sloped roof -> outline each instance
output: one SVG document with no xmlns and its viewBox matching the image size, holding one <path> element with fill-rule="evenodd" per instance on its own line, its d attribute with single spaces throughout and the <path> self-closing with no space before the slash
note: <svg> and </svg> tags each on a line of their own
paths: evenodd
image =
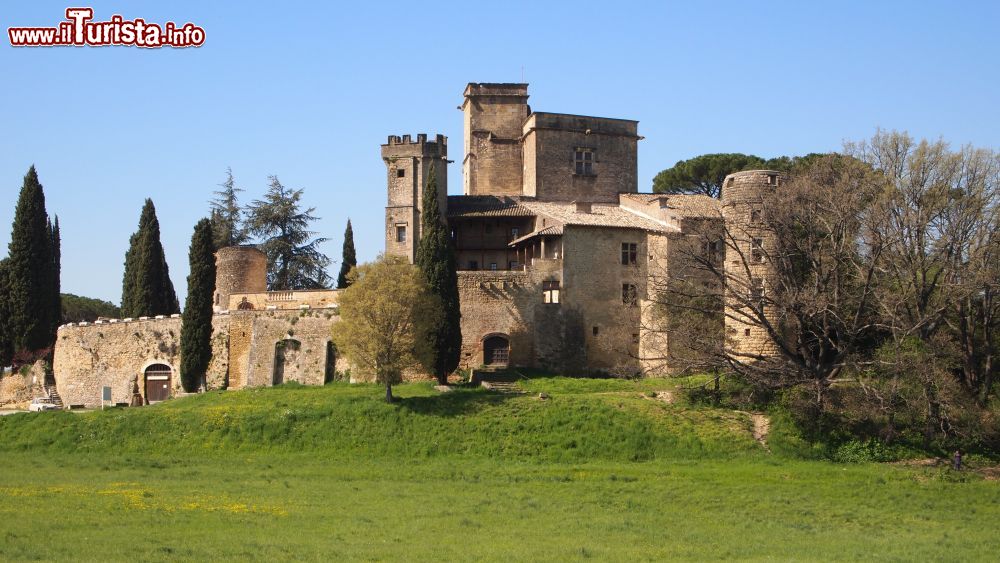
<svg viewBox="0 0 1000 563">
<path fill-rule="evenodd" d="M 565 225 L 639 229 L 649 231 L 675 231 L 676 228 L 663 222 L 637 214 L 616 204 L 600 203 L 592 203 L 590 213 L 578 212 L 574 203 L 539 202 L 522 200 L 520 204 L 537 214 L 549 217 Z"/>
<path fill-rule="evenodd" d="M 558 236 L 563 234 L 563 225 L 553 225 L 528 234 L 515 239 L 509 243 L 509 246 L 514 246 L 519 243 L 539 236 Z"/>
<path fill-rule="evenodd" d="M 448 196 L 448 210 L 447 214 L 449 218 L 474 217 L 528 217 L 535 216 L 533 212 L 523 206 L 516 200 L 508 196 Z"/>
<path fill-rule="evenodd" d="M 621 194 L 621 198 L 636 201 L 646 205 L 659 201 L 663 202 L 660 207 L 670 215 L 685 218 L 708 217 L 718 217 L 721 210 L 721 202 L 717 199 L 706 195 L 684 194 Z"/>
</svg>

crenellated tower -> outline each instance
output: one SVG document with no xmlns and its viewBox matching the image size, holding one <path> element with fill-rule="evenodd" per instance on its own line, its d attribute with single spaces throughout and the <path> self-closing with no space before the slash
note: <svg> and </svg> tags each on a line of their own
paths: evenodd
<svg viewBox="0 0 1000 563">
<path fill-rule="evenodd" d="M 777 345 L 761 325 L 748 317 L 752 313 L 748 303 L 764 303 L 764 316 L 774 323 L 773 312 L 766 304 L 766 297 L 774 276 L 771 260 L 776 251 L 775 243 L 766 224 L 768 195 L 788 179 L 781 172 L 770 170 L 751 170 L 730 174 L 724 179 L 722 193 L 722 214 L 727 230 L 725 271 L 727 281 L 725 330 L 727 347 L 731 353 L 748 361 L 754 356 L 774 356 L 778 351 Z"/>
<path fill-rule="evenodd" d="M 381 146 L 381 156 L 387 167 L 387 195 L 385 234 L 385 250 L 387 254 L 406 256 L 410 262 L 414 261 L 420 234 L 420 214 L 422 195 L 430 167 L 434 165 L 437 184 L 439 204 L 443 218 L 446 214 L 447 198 L 447 138 L 440 134 L 428 142 L 426 134 L 418 134 L 414 142 L 409 135 L 388 137 L 387 143 Z"/>
</svg>

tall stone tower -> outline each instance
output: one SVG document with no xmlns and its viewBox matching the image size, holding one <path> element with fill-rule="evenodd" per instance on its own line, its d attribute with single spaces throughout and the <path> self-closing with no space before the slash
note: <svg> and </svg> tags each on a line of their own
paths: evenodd
<svg viewBox="0 0 1000 563">
<path fill-rule="evenodd" d="M 722 200 L 722 214 L 726 227 L 733 239 L 729 242 L 739 247 L 739 251 L 726 247 L 725 271 L 728 282 L 726 290 L 726 347 L 734 354 L 770 356 L 777 354 L 778 348 L 763 328 L 747 319 L 745 307 L 740 304 L 740 299 L 755 301 L 763 298 L 772 284 L 774 273 L 770 259 L 776 251 L 775 242 L 766 227 L 766 196 L 788 178 L 779 172 L 768 170 L 751 170 L 731 174 L 723 181 Z M 773 311 L 765 305 L 764 316 L 773 321 Z"/>
<path fill-rule="evenodd" d="M 258 293 L 267 291 L 267 260 L 265 254 L 254 246 L 234 246 L 219 249 L 216 253 L 216 279 L 213 308 L 216 312 L 229 309 L 229 298 L 232 293 Z"/>
<path fill-rule="evenodd" d="M 530 111 L 527 102 L 527 84 L 499 83 L 469 83 L 464 93 L 463 111 L 464 117 L 463 190 L 464 195 L 522 195 L 522 127 Z"/>
<path fill-rule="evenodd" d="M 437 181 L 439 207 L 445 217 L 447 202 L 447 138 L 439 133 L 433 141 L 427 141 L 427 134 L 418 134 L 414 142 L 409 135 L 388 137 L 388 142 L 381 146 L 381 154 L 387 168 L 387 186 L 388 200 L 386 210 L 385 237 L 385 253 L 404 256 L 413 263 L 420 235 L 420 214 L 422 195 L 429 168 L 433 164 Z"/>
</svg>

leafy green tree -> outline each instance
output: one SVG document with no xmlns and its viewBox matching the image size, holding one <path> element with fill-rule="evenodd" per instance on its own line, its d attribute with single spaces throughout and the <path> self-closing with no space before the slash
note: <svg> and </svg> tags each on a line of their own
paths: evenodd
<svg viewBox="0 0 1000 563">
<path fill-rule="evenodd" d="M 61 294 L 62 311 L 61 316 L 61 322 L 65 323 L 88 322 L 94 321 L 101 317 L 108 318 L 118 318 L 122 315 L 120 308 L 107 301 L 69 294 Z"/>
<path fill-rule="evenodd" d="M 429 345 L 424 348 L 420 360 L 423 366 L 434 375 L 440 384 L 446 384 L 448 375 L 456 369 L 460 359 L 462 336 L 456 258 L 449 231 L 444 222 L 440 209 L 435 169 L 432 163 L 422 195 L 421 233 L 416 256 L 416 264 L 424 274 L 431 292 L 438 298 L 443 308 L 442 313 L 437 323 L 428 328 Z"/>
<path fill-rule="evenodd" d="M 54 311 L 53 300 L 52 234 L 45 208 L 45 200 L 42 186 L 39 182 L 35 167 L 31 166 L 26 174 L 16 207 L 10 243 L 7 269 L 8 275 L 8 290 L 7 294 L 9 312 L 8 327 L 14 352 L 30 352 L 47 348 L 54 342 L 56 325 L 52 317 Z"/>
<path fill-rule="evenodd" d="M 221 189 L 214 192 L 215 197 L 210 201 L 210 210 L 214 244 L 216 249 L 245 244 L 249 239 L 241 219 L 241 208 L 238 201 L 238 194 L 245 190 L 236 187 L 231 168 L 227 168 L 227 179 L 219 185 Z"/>
<path fill-rule="evenodd" d="M 339 308 L 340 321 L 333 324 L 332 333 L 334 344 L 351 362 L 360 374 L 373 376 L 376 382 L 386 386 L 386 402 L 393 402 L 392 385 L 402 381 L 403 372 L 419 365 L 416 357 L 422 354 L 420 348 L 428 341 L 426 328 L 438 322 L 441 313 L 439 301 L 430 292 L 423 275 L 416 266 L 397 256 L 381 256 L 376 262 L 359 266 L 349 273 L 349 286 L 340 293 Z"/>
<path fill-rule="evenodd" d="M 62 318 L 61 285 L 60 281 L 61 273 L 61 239 L 58 215 L 56 216 L 49 229 L 50 233 L 50 244 L 51 264 L 50 283 L 51 297 L 50 302 L 51 310 L 50 315 L 51 329 L 51 333 L 54 337 Z"/>
<path fill-rule="evenodd" d="M 179 305 L 174 288 L 169 276 L 169 271 L 160 239 L 160 231 L 154 205 L 151 199 L 146 199 L 141 214 L 138 229 L 130 238 L 130 246 L 126 254 L 121 309 L 125 317 L 136 317 L 174 314 L 179 312 Z"/>
<path fill-rule="evenodd" d="M 246 224 L 248 231 L 260 239 L 258 246 L 268 258 L 268 286 L 269 290 L 320 289 L 329 287 L 330 281 L 325 269 L 330 263 L 329 258 L 317 249 L 327 238 L 312 238 L 315 233 L 309 230 L 310 223 L 318 218 L 313 215 L 315 208 L 301 209 L 300 202 L 303 190 L 292 190 L 284 187 L 276 176 L 269 176 L 270 185 L 263 200 L 254 200 L 247 209 Z"/>
<path fill-rule="evenodd" d="M 348 283 L 348 275 L 351 269 L 357 265 L 352 226 L 349 218 L 347 224 L 344 237 L 341 268 L 338 276 L 337 285 L 338 289 L 346 288 Z"/>
<path fill-rule="evenodd" d="M 656 193 L 677 194 L 699 194 L 721 199 L 723 181 L 727 175 L 739 171 L 763 167 L 765 161 L 758 156 L 735 153 L 721 153 L 719 154 L 706 154 L 687 160 L 677 162 L 673 167 L 663 170 L 654 177 L 652 190 Z"/>
<path fill-rule="evenodd" d="M 195 392 L 204 377 L 212 354 L 211 345 L 213 302 L 216 273 L 212 222 L 208 219 L 202 219 L 196 224 L 192 238 L 189 252 L 190 272 L 188 279 L 188 291 L 185 303 L 181 333 L 181 381 L 186 392 Z"/>
</svg>

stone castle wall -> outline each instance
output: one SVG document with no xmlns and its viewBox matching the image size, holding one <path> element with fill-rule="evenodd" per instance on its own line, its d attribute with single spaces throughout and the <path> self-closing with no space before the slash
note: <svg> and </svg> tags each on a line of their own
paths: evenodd
<svg viewBox="0 0 1000 563">
<path fill-rule="evenodd" d="M 145 396 L 144 370 L 152 364 L 165 364 L 171 368 L 171 393 L 181 393 L 180 368 L 180 338 L 181 318 L 175 316 L 168 318 L 89 323 L 62 326 L 58 331 L 53 361 L 53 369 L 58 391 L 65 405 L 100 406 L 102 386 L 112 387 L 112 403 L 128 403 L 132 396 L 133 382 L 138 380 L 139 392 Z M 213 332 L 212 341 L 213 357 L 206 375 L 207 389 L 219 389 L 225 387 L 228 362 L 229 315 L 214 315 L 213 320 Z"/>
</svg>

